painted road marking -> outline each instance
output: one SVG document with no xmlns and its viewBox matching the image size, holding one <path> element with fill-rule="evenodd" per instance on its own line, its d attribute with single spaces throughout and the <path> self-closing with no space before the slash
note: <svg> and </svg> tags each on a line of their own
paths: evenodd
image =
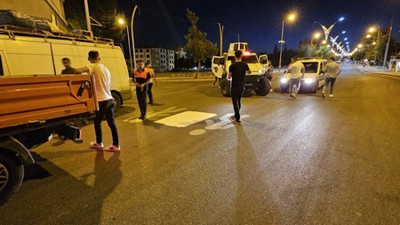
<svg viewBox="0 0 400 225">
<path fill-rule="evenodd" d="M 187 111 L 171 116 L 155 121 L 155 123 L 157 123 L 162 124 L 167 126 L 183 128 L 194 124 L 211 118 L 216 116 L 217 114 L 201 112 L 191 111 Z"/>
<path fill-rule="evenodd" d="M 187 110 L 187 108 L 183 108 L 171 107 L 164 110 L 157 112 L 149 111 L 146 116 L 147 119 L 157 117 L 166 117 L 172 115 L 170 114 L 181 112 Z M 135 117 L 130 117 L 123 120 L 124 122 L 135 123 L 142 123 L 143 121 L 139 119 L 137 118 L 139 117 L 133 116 Z"/>
<path fill-rule="evenodd" d="M 194 136 L 197 135 L 201 135 L 205 133 L 206 133 L 207 130 L 223 130 L 235 127 L 235 126 L 230 119 L 230 117 L 234 115 L 233 113 L 228 113 L 219 118 L 220 120 L 219 122 L 215 123 L 213 120 L 209 119 L 205 120 L 205 122 L 207 126 L 203 129 L 198 129 L 190 131 L 189 134 Z M 243 115 L 242 114 L 241 119 L 251 117 L 248 115 Z"/>
</svg>

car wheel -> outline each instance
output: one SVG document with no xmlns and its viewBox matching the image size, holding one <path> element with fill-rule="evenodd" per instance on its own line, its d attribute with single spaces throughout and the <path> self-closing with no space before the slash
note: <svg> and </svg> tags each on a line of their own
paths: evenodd
<svg viewBox="0 0 400 225">
<path fill-rule="evenodd" d="M 221 80 L 220 86 L 221 94 L 226 97 L 230 97 L 230 82 L 226 79 L 225 78 Z"/>
<path fill-rule="evenodd" d="M 270 92 L 271 88 L 271 84 L 269 80 L 267 79 L 260 79 L 257 84 L 257 89 L 255 91 L 258 96 L 265 96 Z"/>
<path fill-rule="evenodd" d="M 288 85 L 284 86 L 286 85 L 281 85 L 281 90 L 280 88 L 281 93 L 288 93 L 289 89 L 288 91 Z"/>
<path fill-rule="evenodd" d="M 111 93 L 113 98 L 114 98 L 114 112 L 117 112 L 120 108 L 122 103 L 122 99 L 121 99 L 120 95 L 114 92 Z"/>
<path fill-rule="evenodd" d="M 24 176 L 24 169 L 23 165 L 11 157 L 7 155 L 3 154 L 0 153 L 0 205 L 1 205 L 7 201 L 12 195 L 14 193 L 17 191 L 21 184 Z"/>
</svg>

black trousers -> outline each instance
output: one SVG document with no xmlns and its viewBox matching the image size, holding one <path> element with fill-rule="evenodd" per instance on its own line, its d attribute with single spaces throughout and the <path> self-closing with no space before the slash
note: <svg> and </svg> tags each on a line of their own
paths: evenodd
<svg viewBox="0 0 400 225">
<path fill-rule="evenodd" d="M 145 116 L 146 114 L 147 104 L 146 100 L 148 91 L 148 85 L 144 86 L 143 91 L 141 91 L 141 89 L 137 87 L 136 89 L 136 93 L 139 106 L 141 114 L 141 116 Z"/>
<path fill-rule="evenodd" d="M 118 133 L 114 117 L 114 104 L 113 99 L 112 99 L 104 101 L 98 102 L 99 106 L 99 111 L 96 111 L 95 114 L 94 125 L 96 137 L 96 142 L 100 144 L 101 142 L 102 144 L 102 133 L 101 122 L 105 115 L 109 127 L 110 127 L 112 134 L 113 141 L 113 145 L 119 145 L 119 142 Z"/>
<path fill-rule="evenodd" d="M 148 86 L 148 92 L 149 102 L 152 103 L 153 103 L 153 98 L 152 91 L 153 83 L 149 83 Z"/>
<path fill-rule="evenodd" d="M 325 91 L 328 87 L 330 84 L 330 94 L 333 94 L 333 90 L 334 84 L 336 80 L 336 78 L 330 77 L 326 77 L 324 83 L 323 91 L 325 92 Z"/>
<path fill-rule="evenodd" d="M 244 91 L 244 87 L 231 87 L 231 96 L 234 110 L 235 114 L 235 117 L 237 121 L 240 121 L 240 115 L 241 103 L 241 99 L 243 95 Z"/>
</svg>

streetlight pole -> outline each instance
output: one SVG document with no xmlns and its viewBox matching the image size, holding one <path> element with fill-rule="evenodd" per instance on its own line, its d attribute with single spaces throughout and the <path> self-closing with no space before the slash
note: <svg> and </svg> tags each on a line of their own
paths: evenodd
<svg viewBox="0 0 400 225">
<path fill-rule="evenodd" d="M 220 42 L 220 56 L 224 55 L 223 54 L 223 33 L 224 27 L 225 26 L 221 25 L 221 23 L 218 23 L 219 28 Z"/>
<path fill-rule="evenodd" d="M 387 59 L 388 51 L 391 38 L 392 28 L 393 19 L 392 18 L 391 22 L 388 35 L 388 40 L 386 46 L 384 58 L 383 66 L 385 69 Z"/>
<path fill-rule="evenodd" d="M 136 62 L 135 49 L 134 32 L 134 17 L 137 9 L 137 5 L 135 5 L 135 6 L 132 13 L 131 22 L 131 32 L 132 48 L 133 62 L 133 66 L 132 70 L 136 68 Z"/>
<path fill-rule="evenodd" d="M 280 50 L 279 65 L 278 67 L 279 71 L 280 72 L 282 64 L 282 56 L 283 44 L 286 42 L 283 40 L 284 30 L 285 20 L 282 20 L 282 25 L 281 36 L 281 40 L 279 41 L 280 45 Z"/>
<path fill-rule="evenodd" d="M 87 30 L 90 31 L 91 31 L 91 26 L 90 17 L 88 4 L 88 0 L 84 0 L 85 13 L 87 26 Z"/>
<path fill-rule="evenodd" d="M 129 51 L 130 64 L 132 71 L 134 68 L 133 66 L 132 55 L 131 45 L 130 40 L 131 42 L 129 32 L 129 28 L 127 25 L 126 29 L 127 35 L 127 39 Z"/>
</svg>

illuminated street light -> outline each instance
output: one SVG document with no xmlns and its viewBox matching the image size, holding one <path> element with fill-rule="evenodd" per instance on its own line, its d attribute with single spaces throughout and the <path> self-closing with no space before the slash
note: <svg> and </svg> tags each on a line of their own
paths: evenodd
<svg viewBox="0 0 400 225">
<path fill-rule="evenodd" d="M 288 21 L 293 22 L 294 22 L 297 16 L 297 14 L 295 13 L 290 13 L 287 18 Z"/>
<path fill-rule="evenodd" d="M 344 37 L 344 41 L 347 41 L 348 40 L 347 36 L 345 39 Z"/>
<path fill-rule="evenodd" d="M 345 29 L 343 32 L 342 30 L 342 34 L 346 34 L 346 33 Z"/>
<path fill-rule="evenodd" d="M 327 42 L 328 41 L 324 40 L 321 42 L 323 45 L 327 44 Z"/>
<path fill-rule="evenodd" d="M 313 34 L 314 39 L 319 39 L 321 37 L 321 33 L 317 32 L 315 34 L 314 32 L 314 36 Z"/>
<path fill-rule="evenodd" d="M 374 27 L 370 27 L 368 30 L 369 33 L 374 33 L 376 30 L 376 28 Z"/>
<path fill-rule="evenodd" d="M 358 44 L 358 46 L 357 46 L 359 49 L 363 47 L 363 45 L 362 44 Z"/>
<path fill-rule="evenodd" d="M 336 22 L 329 27 L 328 28 L 323 25 L 322 24 L 318 22 L 313 22 L 319 24 L 322 28 L 324 32 L 325 36 L 325 40 L 328 40 L 329 36 L 330 33 L 333 28 L 336 24 L 336 23 L 344 21 L 345 18 L 344 17 L 340 17 Z"/>
<path fill-rule="evenodd" d="M 372 35 L 368 34 L 367 33 L 366 38 L 371 38 L 371 36 Z"/>
<path fill-rule="evenodd" d="M 122 18 L 118 18 L 117 20 L 118 24 L 122 26 L 123 25 L 126 23 L 124 19 Z"/>
<path fill-rule="evenodd" d="M 372 44 L 372 45 L 376 45 L 376 44 L 375 40 Z"/>
<path fill-rule="evenodd" d="M 129 53 L 130 63 L 131 68 L 133 68 L 132 52 L 131 43 L 129 32 L 128 26 L 126 26 L 127 37 Z M 119 18 L 118 17 L 117 22 L 120 26 L 124 26 L 126 23 L 125 19 L 123 18 Z"/>
<path fill-rule="evenodd" d="M 283 38 L 285 24 L 285 20 L 287 20 L 289 22 L 293 22 L 295 21 L 297 17 L 297 13 L 296 12 L 292 12 L 287 15 L 286 19 L 283 19 L 282 21 L 282 25 L 281 40 L 277 43 L 280 43 L 280 49 L 279 66 L 279 72 L 281 68 L 282 55 L 283 45 L 285 42 Z"/>
</svg>

